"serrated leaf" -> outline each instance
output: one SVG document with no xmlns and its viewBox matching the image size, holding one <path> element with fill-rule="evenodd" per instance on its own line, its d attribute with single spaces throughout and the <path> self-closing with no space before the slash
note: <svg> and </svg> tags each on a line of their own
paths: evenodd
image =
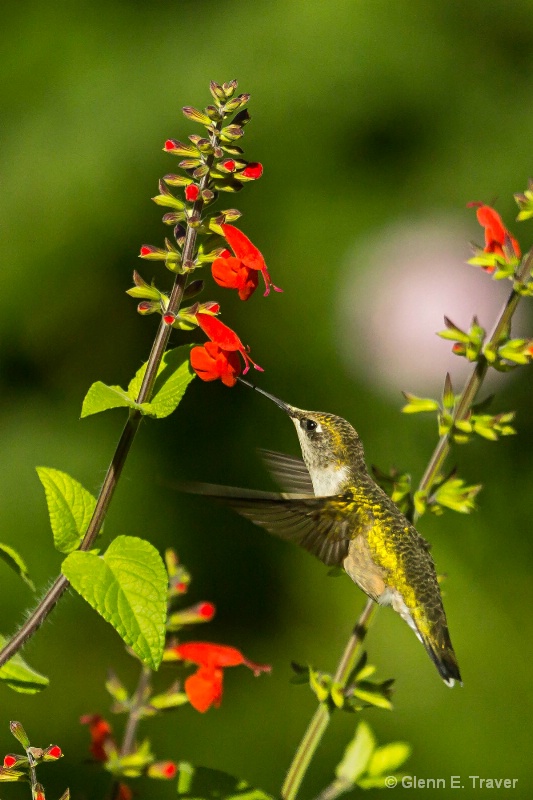
<svg viewBox="0 0 533 800">
<path fill-rule="evenodd" d="M 353 739 L 346 748 L 343 758 L 335 770 L 335 774 L 338 779 L 349 784 L 355 783 L 366 770 L 369 762 L 376 746 L 376 741 L 373 732 L 366 722 L 361 721 L 357 727 L 355 735 Z"/>
<path fill-rule="evenodd" d="M 198 800 L 241 800 L 273 800 L 272 796 L 261 790 L 251 787 L 246 781 L 234 777 L 222 771 L 200 767 L 194 767 L 187 762 L 179 762 L 178 767 L 177 797 Z"/>
<path fill-rule="evenodd" d="M 127 407 L 143 411 L 143 405 L 140 405 L 133 399 L 119 386 L 109 386 L 99 380 L 93 384 L 89 389 L 85 397 L 82 405 L 81 418 L 110 409 L 121 407 Z"/>
<path fill-rule="evenodd" d="M 49 517 L 54 539 L 54 545 L 60 552 L 69 553 L 78 547 L 86 531 L 93 514 L 96 503 L 96 498 L 77 481 L 62 471 L 46 467 L 37 467 L 36 470 L 45 491 Z"/>
<path fill-rule="evenodd" d="M 35 591 L 35 587 L 29 576 L 27 567 L 23 559 L 15 549 L 8 545 L 0 543 L 0 560 L 4 561 L 12 570 L 16 572 L 33 591 Z"/>
<path fill-rule="evenodd" d="M 157 374 L 151 401 L 142 405 L 149 415 L 158 418 L 163 418 L 171 414 L 176 409 L 184 394 L 187 387 L 195 376 L 189 361 L 190 351 L 194 345 L 185 345 L 165 352 Z M 137 397 L 146 371 L 146 364 L 143 364 L 128 386 L 128 395 L 132 398 Z"/>
<path fill-rule="evenodd" d="M 408 759 L 411 754 L 411 746 L 405 742 L 397 741 L 377 748 L 373 753 L 367 768 L 369 777 L 376 777 L 394 772 Z"/>
<path fill-rule="evenodd" d="M 105 554 L 101 557 L 89 552 L 75 552 L 67 556 L 62 566 L 62 572 L 79 594 L 115 628 L 126 644 L 130 646 L 143 663 L 156 670 L 161 662 L 164 647 L 167 591 L 167 574 L 162 560 L 157 550 L 147 541 L 139 538 L 122 535 L 113 540 Z"/>
<path fill-rule="evenodd" d="M 0 668 L 0 680 L 4 681 L 11 689 L 21 693 L 33 694 L 47 687 L 49 683 L 49 679 L 31 668 L 22 658 L 18 653 Z M 0 651 L 6 643 L 6 639 L 0 633 Z"/>
</svg>

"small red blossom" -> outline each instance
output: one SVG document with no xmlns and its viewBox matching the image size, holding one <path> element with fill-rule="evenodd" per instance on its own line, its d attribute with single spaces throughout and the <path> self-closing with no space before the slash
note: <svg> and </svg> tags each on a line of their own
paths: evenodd
<svg viewBox="0 0 533 800">
<path fill-rule="evenodd" d="M 171 761 L 164 761 L 160 762 L 157 762 L 150 765 L 147 772 L 148 776 L 152 778 L 157 778 L 169 780 L 176 776 L 178 769 L 176 764 Z"/>
<path fill-rule="evenodd" d="M 174 314 L 170 313 L 166 313 L 168 314 L 163 315 L 163 319 L 166 325 L 171 325 L 175 322 L 176 318 Z"/>
<path fill-rule="evenodd" d="M 222 223 L 221 227 L 225 238 L 234 253 L 234 257 L 229 257 L 223 254 L 213 262 L 212 273 L 215 280 L 221 286 L 238 289 L 240 298 L 245 301 L 253 294 L 258 282 L 258 271 L 262 274 L 265 284 L 265 297 L 270 293 L 271 288 L 278 292 L 282 291 L 272 283 L 263 255 L 244 233 L 234 226 Z"/>
<path fill-rule="evenodd" d="M 216 610 L 214 604 L 208 602 L 204 602 L 199 605 L 198 610 L 198 614 L 204 619 L 208 621 L 214 617 Z"/>
<path fill-rule="evenodd" d="M 15 766 L 17 762 L 17 758 L 13 755 L 9 754 L 4 757 L 3 766 L 6 769 L 10 769 Z"/>
<path fill-rule="evenodd" d="M 104 762 L 108 760 L 108 750 L 115 745 L 110 724 L 100 715 L 96 714 L 89 714 L 80 717 L 80 723 L 88 725 L 91 738 L 90 752 L 96 760 Z"/>
<path fill-rule="evenodd" d="M 223 323 L 216 317 L 208 314 L 196 313 L 196 320 L 201 328 L 211 341 L 227 354 L 239 352 L 245 363 L 243 374 L 247 373 L 252 364 L 257 371 L 263 371 L 263 369 L 250 358 L 248 351 L 234 331 Z M 228 363 L 235 365 L 227 355 Z M 216 379 L 212 377 L 206 380 L 211 380 Z"/>
<path fill-rule="evenodd" d="M 220 166 L 225 170 L 229 172 L 234 172 L 236 168 L 236 164 L 234 160 L 232 159 L 227 159 L 225 160 L 220 162 L 219 165 Z"/>
<path fill-rule="evenodd" d="M 50 759 L 56 760 L 62 757 L 62 751 L 60 747 L 56 745 L 52 745 L 45 750 L 44 753 L 45 758 Z"/>
<path fill-rule="evenodd" d="M 189 642 L 172 648 L 176 655 L 185 661 L 189 661 L 198 665 L 198 670 L 187 678 L 185 682 L 185 690 L 190 703 L 197 710 L 202 713 L 206 712 L 212 705 L 219 707 L 222 699 L 223 685 L 223 669 L 231 666 L 246 665 L 257 676 L 263 672 L 270 672 L 272 668 L 268 665 L 260 665 L 246 659 L 240 651 L 232 647 L 203 642 Z"/>
<path fill-rule="evenodd" d="M 198 199 L 200 192 L 199 187 L 195 184 L 189 184 L 185 189 L 185 195 L 186 199 L 190 202 L 194 202 Z"/>
<path fill-rule="evenodd" d="M 117 795 L 117 800 L 132 800 L 133 796 L 133 791 L 125 784 L 119 783 Z"/>
<path fill-rule="evenodd" d="M 476 216 L 479 223 L 485 230 L 485 243 L 484 252 L 489 254 L 493 253 L 504 258 L 508 262 L 513 255 L 520 259 L 521 254 L 521 250 L 517 241 L 505 227 L 502 220 L 501 216 L 492 208 L 479 202 L 470 202 L 467 206 L 477 208 Z M 487 271 L 493 272 L 495 267 L 488 267 Z"/>
<path fill-rule="evenodd" d="M 211 381 L 219 379 L 227 386 L 234 386 L 241 371 L 240 361 L 237 353 L 224 351 L 216 344 L 212 342 L 208 342 L 203 346 L 199 346 L 192 348 L 190 356 L 190 362 L 193 369 L 200 378 L 205 381 Z"/>
<path fill-rule="evenodd" d="M 240 174 L 249 179 L 255 180 L 261 177 L 263 171 L 263 167 L 261 163 L 257 162 L 250 162 Z"/>
</svg>

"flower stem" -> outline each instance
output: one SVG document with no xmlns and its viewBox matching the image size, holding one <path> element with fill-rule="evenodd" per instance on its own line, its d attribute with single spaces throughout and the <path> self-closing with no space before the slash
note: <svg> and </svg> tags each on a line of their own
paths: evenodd
<svg viewBox="0 0 533 800">
<path fill-rule="evenodd" d="M 312 759 L 328 725 L 335 707 L 325 702 L 319 705 L 294 756 L 281 791 L 282 800 L 294 800 L 297 794 Z M 346 646 L 336 671 L 334 681 L 344 687 L 357 656 L 361 645 L 379 606 L 369 599 Z M 489 338 L 488 345 L 497 345 L 501 334 L 510 328 L 511 321 L 521 296 L 515 287 L 525 282 L 533 266 L 533 249 L 523 260 L 517 273 L 514 286 L 504 306 Z M 474 367 L 459 398 L 454 416 L 454 422 L 465 420 L 486 375 L 489 363 L 482 354 Z M 453 425 L 439 440 L 418 487 L 418 491 L 429 491 L 441 469 L 450 450 L 450 440 L 453 429 Z"/>
<path fill-rule="evenodd" d="M 321 702 L 317 709 L 296 752 L 281 790 L 281 797 L 285 800 L 293 800 L 296 796 L 314 754 L 329 723 L 334 708 L 329 702 Z M 372 600 L 368 600 L 358 620 L 348 641 L 334 676 L 334 682 L 344 687 L 355 664 L 359 651 L 378 606 Z"/>
<path fill-rule="evenodd" d="M 102 525 L 117 487 L 120 476 L 143 417 L 139 410 L 131 410 L 116 448 L 97 499 L 96 506 L 84 537 L 78 549 L 86 552 L 92 547 Z M 16 654 L 46 619 L 69 586 L 69 581 L 61 574 L 55 581 L 26 621 L 0 652 L 0 667 Z M 138 403 L 149 402 L 160 364 L 168 343 L 172 328 L 164 322 L 162 317 L 148 360 L 143 380 L 137 399 Z M 166 311 L 173 314 L 178 313 L 189 274 L 176 274 Z M 188 223 L 182 253 L 182 265 L 188 267 L 192 265 L 197 236 L 197 227 Z M 196 221 L 200 219 L 204 203 L 201 193 L 193 206 L 191 215 Z M 207 187 L 209 179 L 209 170 L 200 182 L 200 190 Z M 222 122 L 215 125 L 216 133 L 211 137 L 216 141 Z M 210 170 L 214 156 L 210 155 L 206 162 Z"/>
</svg>

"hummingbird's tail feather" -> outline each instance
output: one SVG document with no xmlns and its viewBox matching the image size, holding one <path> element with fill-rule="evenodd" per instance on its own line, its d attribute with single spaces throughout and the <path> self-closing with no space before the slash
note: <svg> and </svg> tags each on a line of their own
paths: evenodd
<svg viewBox="0 0 533 800">
<path fill-rule="evenodd" d="M 462 685 L 462 681 L 457 661 L 450 638 L 447 627 L 445 627 L 438 632 L 438 636 L 433 630 L 431 639 L 420 634 L 420 638 L 426 650 L 436 667 L 440 675 L 447 686 L 453 687 L 456 681 Z"/>
</svg>

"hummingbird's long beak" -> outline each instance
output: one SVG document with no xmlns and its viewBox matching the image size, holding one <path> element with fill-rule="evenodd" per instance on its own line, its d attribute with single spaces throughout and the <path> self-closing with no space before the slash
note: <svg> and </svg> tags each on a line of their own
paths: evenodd
<svg viewBox="0 0 533 800">
<path fill-rule="evenodd" d="M 273 395 L 256 386 L 250 382 L 246 380 L 239 376 L 238 380 L 242 383 L 260 393 L 271 400 L 279 407 L 292 417 L 294 414 L 292 407 Z"/>
</svg>

